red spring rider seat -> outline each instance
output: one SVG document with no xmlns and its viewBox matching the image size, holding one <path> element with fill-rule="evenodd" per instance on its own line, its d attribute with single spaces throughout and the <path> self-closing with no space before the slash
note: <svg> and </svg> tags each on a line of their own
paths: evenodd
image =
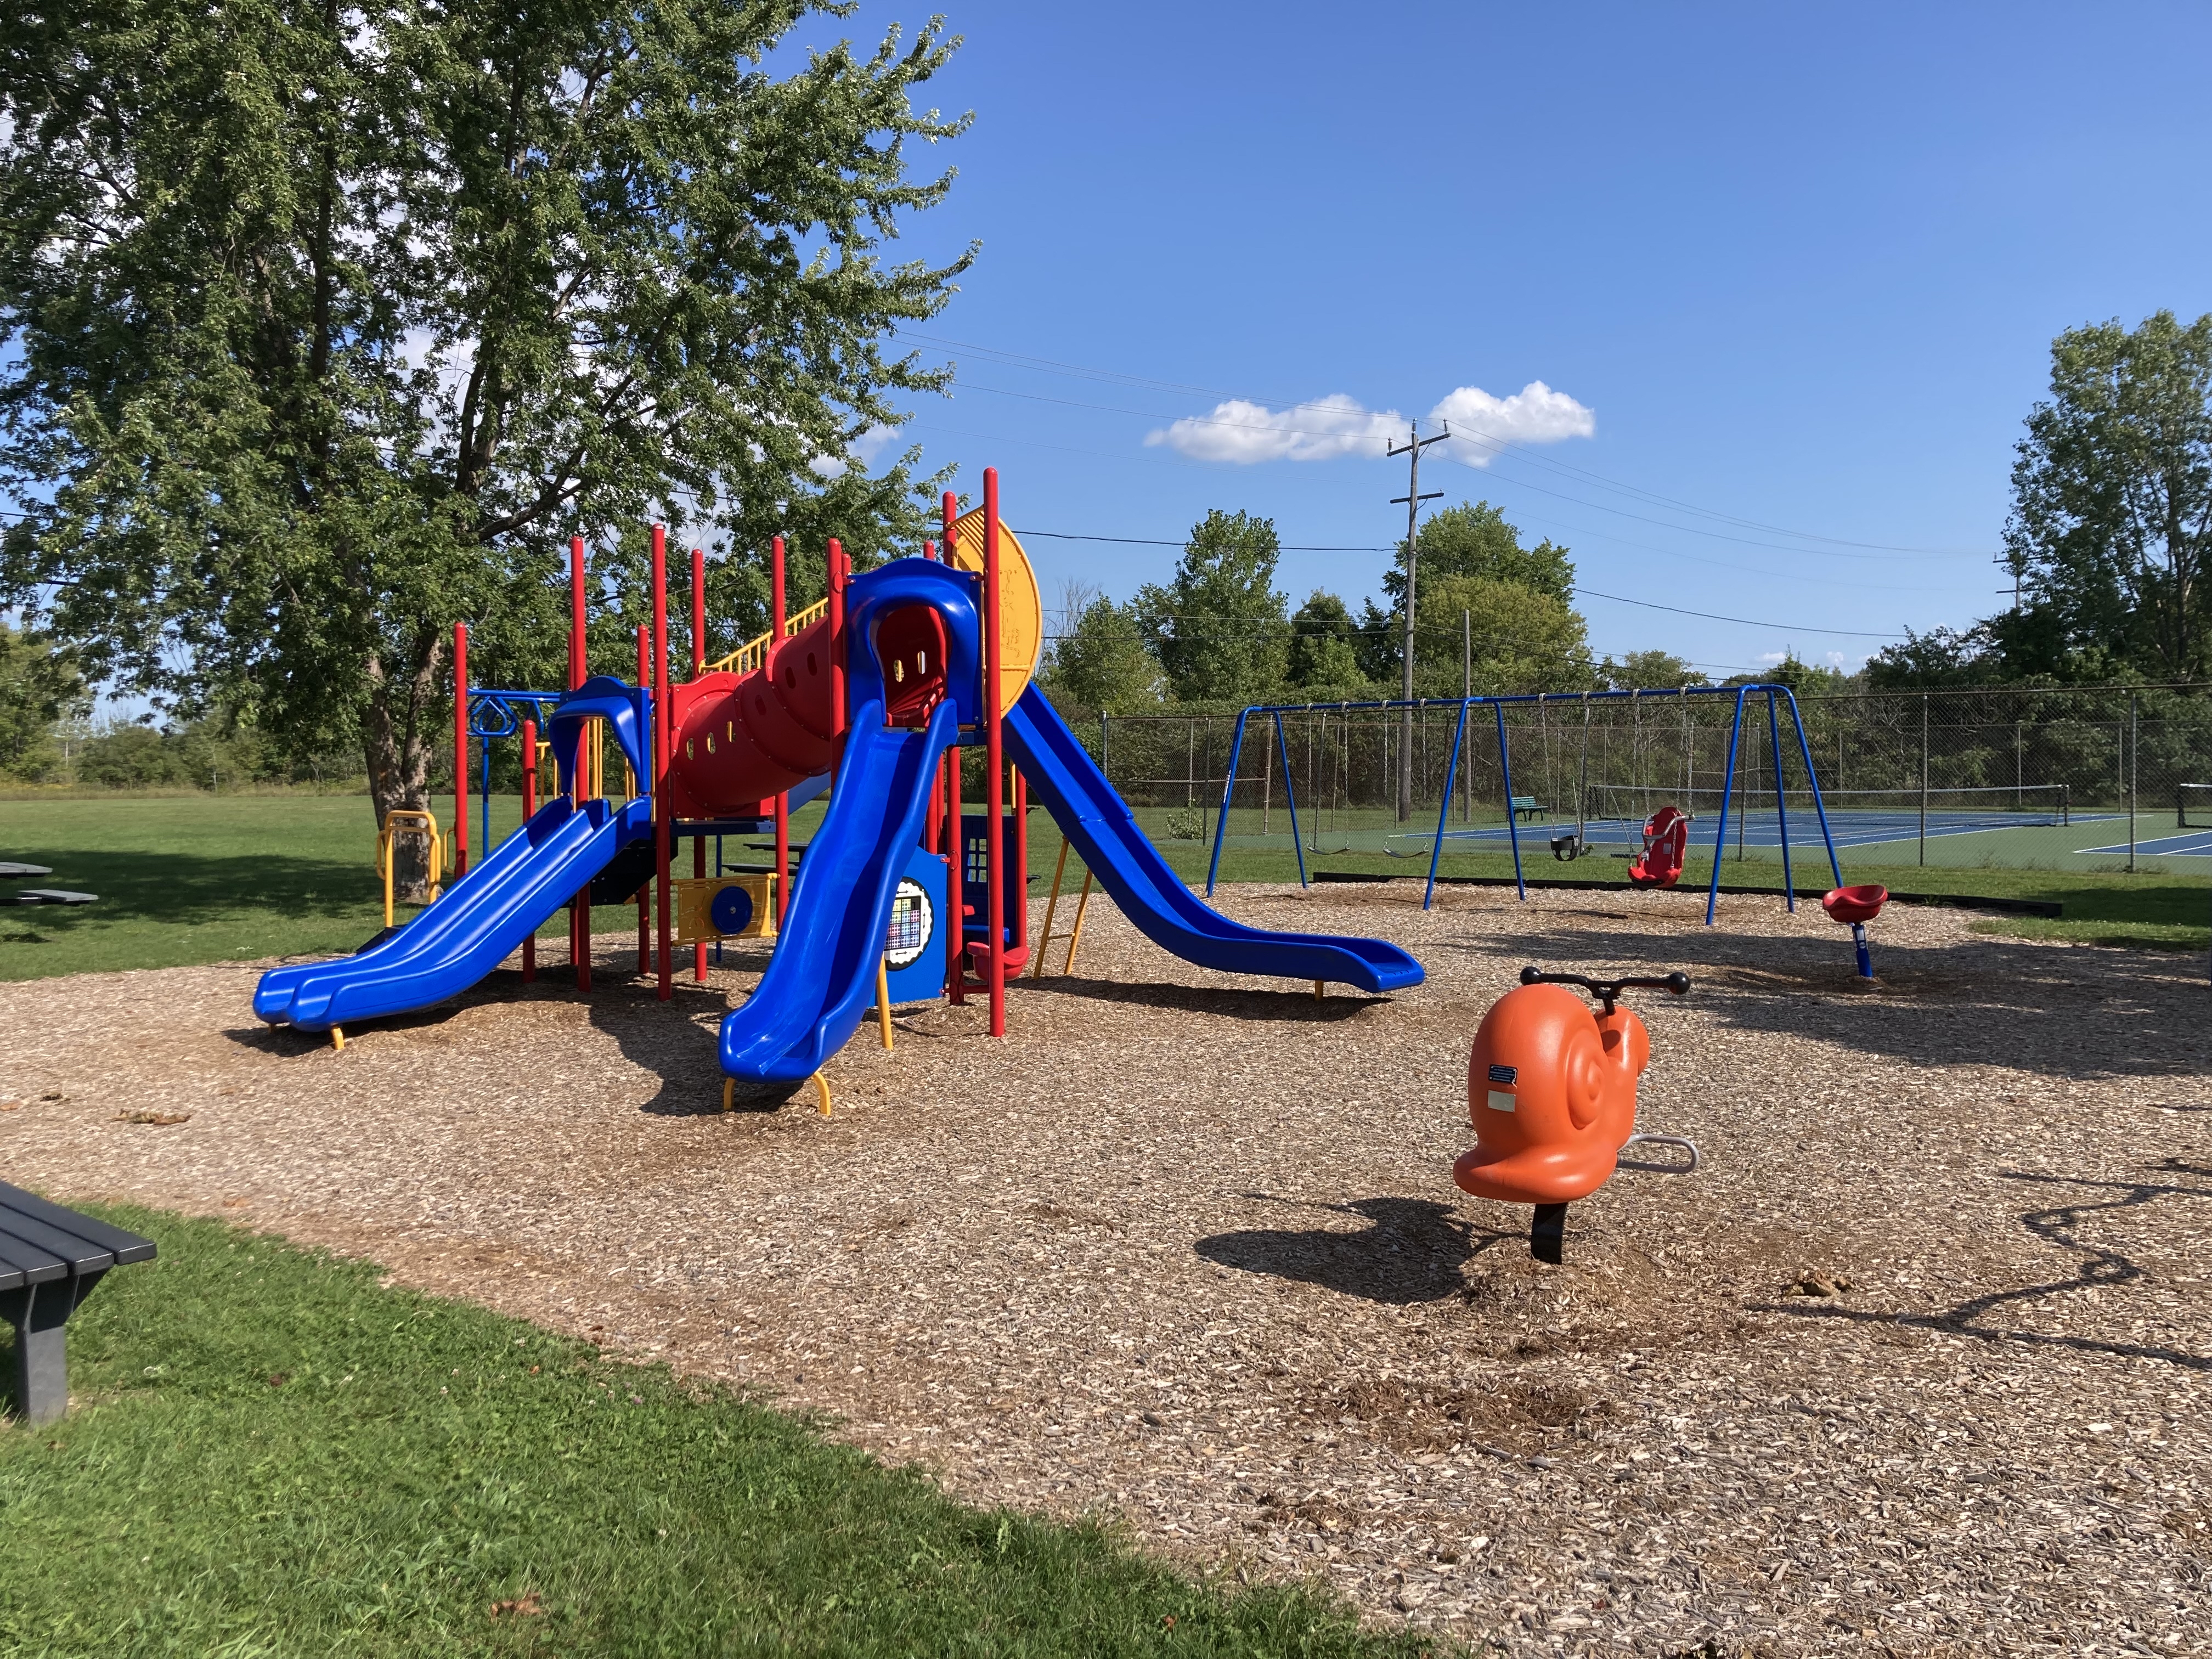
<svg viewBox="0 0 2212 1659">
<path fill-rule="evenodd" d="M 1522 985 L 1492 1006 L 1478 1031 L 1469 1064 L 1469 1109 L 1478 1145 L 1456 1159 L 1455 1183 L 1472 1195 L 1536 1206 L 1531 1229 L 1531 1249 L 1540 1260 L 1560 1261 L 1565 1206 L 1601 1186 L 1615 1172 L 1620 1151 L 1634 1136 L 1638 1079 L 1649 1063 L 1650 1043 L 1645 1025 L 1632 1011 L 1614 1006 L 1622 990 L 1632 987 L 1659 988 L 1680 996 L 1690 988 L 1686 975 L 1595 981 L 1574 975 L 1546 975 L 1530 966 L 1521 972 Z M 1600 1000 L 1595 1013 L 1565 985 L 1580 986 Z"/>
<path fill-rule="evenodd" d="M 1876 918 L 1889 897 L 1886 889 L 1876 884 L 1834 888 L 1823 896 L 1822 906 L 1832 921 L 1852 928 L 1859 976 L 1870 981 L 1874 979 L 1864 924 Z"/>
<path fill-rule="evenodd" d="M 1681 875 L 1690 817 L 1673 805 L 1662 806 L 1648 819 L 1643 829 L 1644 848 L 1640 857 L 1632 864 L 1628 874 L 1631 884 L 1638 887 L 1671 887 Z"/>
</svg>

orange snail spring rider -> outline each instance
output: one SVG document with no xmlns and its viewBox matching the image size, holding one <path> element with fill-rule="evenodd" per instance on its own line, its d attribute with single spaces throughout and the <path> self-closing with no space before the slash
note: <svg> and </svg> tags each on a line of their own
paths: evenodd
<svg viewBox="0 0 2212 1659">
<path fill-rule="evenodd" d="M 1555 1263 L 1561 1261 L 1566 1205 L 1598 1189 L 1619 1167 L 1684 1174 L 1698 1167 L 1698 1149 L 1681 1137 L 1635 1133 L 1637 1085 L 1651 1054 L 1648 1030 L 1635 1012 L 1614 1006 L 1625 988 L 1646 987 L 1682 995 L 1690 988 L 1686 974 L 1600 981 L 1525 967 L 1520 985 L 1491 1007 L 1477 1033 L 1469 1064 L 1469 1110 L 1479 1143 L 1455 1164 L 1454 1178 L 1459 1188 L 1475 1196 L 1534 1206 L 1530 1247 L 1536 1258 Z M 1619 1153 L 1638 1142 L 1686 1149 L 1687 1164 L 1623 1163 Z M 1601 1004 L 1595 1013 L 1564 986 L 1582 987 Z"/>
</svg>

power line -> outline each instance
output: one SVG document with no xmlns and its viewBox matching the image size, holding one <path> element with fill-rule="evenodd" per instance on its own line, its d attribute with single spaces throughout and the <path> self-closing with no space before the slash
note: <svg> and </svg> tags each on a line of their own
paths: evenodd
<svg viewBox="0 0 2212 1659">
<path fill-rule="evenodd" d="M 1839 547 L 1917 556 L 1960 555 L 1961 550 L 1871 543 L 1789 528 L 1705 507 L 1625 482 L 1539 453 L 1523 441 L 1463 426 L 1455 435 L 1490 445 L 1495 453 L 1512 452 L 1516 457 L 1632 497 L 1735 526 Z M 952 339 L 901 331 L 908 337 L 976 352 L 1007 366 L 1106 383 L 1178 391 L 1293 409 L 1316 401 L 1258 395 L 1099 369 Z M 1249 428 L 1249 422 L 1213 421 L 1203 416 L 1172 416 L 1055 398 L 974 383 L 958 383 L 974 390 L 1162 420 Z M 1262 428 L 1291 435 L 1342 437 L 1357 435 L 1337 431 L 1321 433 L 1284 428 Z M 1689 526 L 1666 526 L 1699 534 Z M 1790 551 L 1818 552 L 1817 549 L 1782 549 Z M 1613 510 L 1595 502 L 1583 502 L 1603 510 Z"/>
<path fill-rule="evenodd" d="M 1901 630 L 1881 632 L 1832 629 L 1791 623 L 1777 623 L 1724 616 L 1606 593 L 1578 586 L 1572 590 L 1578 594 L 1644 608 L 1705 619 L 1782 630 L 1859 638 L 1896 639 Z"/>
</svg>

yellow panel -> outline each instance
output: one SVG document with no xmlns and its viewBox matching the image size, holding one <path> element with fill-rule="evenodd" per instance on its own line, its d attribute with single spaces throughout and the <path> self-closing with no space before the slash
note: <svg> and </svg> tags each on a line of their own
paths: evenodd
<svg viewBox="0 0 2212 1659">
<path fill-rule="evenodd" d="M 674 943 L 685 945 L 726 937 L 715 927 L 711 918 L 711 908 L 715 894 L 726 887 L 743 887 L 753 900 L 752 920 L 738 937 L 773 936 L 775 931 L 772 900 L 775 878 L 769 874 L 750 872 L 719 877 L 673 878 L 671 882 L 675 915 Z"/>
<path fill-rule="evenodd" d="M 1018 539 L 1002 520 L 1000 526 L 1000 639 L 1003 660 L 1000 672 L 1000 713 L 1012 709 L 1037 669 L 1043 641 L 1041 595 L 1034 570 Z M 984 513 L 979 506 L 957 520 L 951 562 L 958 568 L 979 573 L 983 570 Z"/>
</svg>

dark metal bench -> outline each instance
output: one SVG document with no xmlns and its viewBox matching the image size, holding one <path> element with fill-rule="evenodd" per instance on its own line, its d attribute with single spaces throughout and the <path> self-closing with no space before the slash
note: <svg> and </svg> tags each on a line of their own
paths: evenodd
<svg viewBox="0 0 2212 1659">
<path fill-rule="evenodd" d="M 68 1403 L 64 1323 L 112 1267 L 150 1260 L 157 1254 L 155 1243 L 0 1181 L 0 1315 L 15 1327 L 16 1351 L 15 1402 L 18 1412 L 33 1424 L 62 1418 Z"/>
</svg>

